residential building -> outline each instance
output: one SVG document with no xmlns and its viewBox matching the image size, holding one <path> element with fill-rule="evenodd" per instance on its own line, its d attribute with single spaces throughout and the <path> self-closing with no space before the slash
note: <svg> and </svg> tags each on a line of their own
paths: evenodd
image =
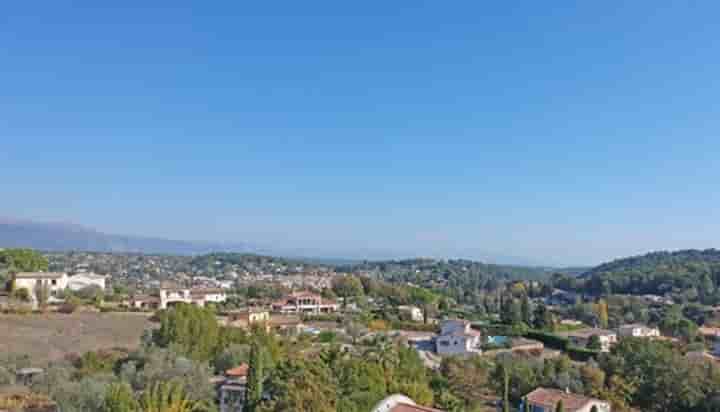
<svg viewBox="0 0 720 412">
<path fill-rule="evenodd" d="M 554 289 L 549 297 L 546 298 L 546 304 L 553 306 L 572 304 L 576 304 L 578 300 L 581 300 L 581 296 L 575 292 L 562 290 L 563 289 Z"/>
<path fill-rule="evenodd" d="M 314 314 L 334 312 L 338 310 L 338 304 L 334 301 L 327 299 L 323 299 L 320 295 L 309 292 L 295 292 L 272 304 L 272 309 L 283 314 L 294 313 L 316 313 Z"/>
<path fill-rule="evenodd" d="M 660 337 L 660 332 L 658 328 L 651 328 L 647 326 L 640 324 L 628 324 L 620 326 L 618 330 L 618 335 L 621 337 L 640 337 L 651 338 Z"/>
<path fill-rule="evenodd" d="M 159 297 L 155 296 L 147 295 L 133 295 L 128 299 L 123 302 L 123 306 L 135 309 L 146 310 L 154 310 L 160 308 L 160 301 Z"/>
<path fill-rule="evenodd" d="M 249 366 L 243 363 L 237 367 L 225 371 L 223 379 L 218 389 L 218 395 L 220 412 L 242 412 L 243 410 L 246 394 L 247 378 Z"/>
<path fill-rule="evenodd" d="M 26 288 L 34 297 L 34 292 L 39 285 L 48 287 L 51 293 L 54 293 L 66 289 L 68 285 L 68 278 L 67 273 L 59 272 L 21 272 L 14 275 L 13 280 L 15 289 Z"/>
<path fill-rule="evenodd" d="M 170 288 L 166 289 L 160 289 L 160 300 L 159 309 L 165 309 L 170 306 L 180 303 L 193 304 L 197 306 L 202 307 L 209 303 L 221 303 L 226 301 L 227 297 L 225 291 L 221 289 L 187 289 Z"/>
<path fill-rule="evenodd" d="M 478 354 L 482 352 L 480 348 L 481 344 L 481 333 L 472 329 L 470 322 L 463 320 L 446 320 L 441 325 L 441 331 L 439 336 L 435 340 L 436 352 L 441 355 L 465 355 Z"/>
<path fill-rule="evenodd" d="M 557 334 L 568 338 L 573 345 L 584 347 L 588 345 L 589 341 L 592 336 L 597 336 L 600 342 L 601 347 L 600 351 L 607 352 L 610 350 L 611 346 L 617 343 L 617 334 L 613 331 L 596 328 L 588 328 Z"/>
<path fill-rule="evenodd" d="M 420 322 L 424 321 L 424 317 L 423 312 L 419 307 L 415 306 L 411 306 L 401 305 L 403 306 L 398 306 L 398 310 L 400 314 L 404 319 L 408 319 L 415 322 Z"/>
<path fill-rule="evenodd" d="M 519 411 L 524 411 L 524 402 L 529 402 L 531 412 L 556 412 L 557 404 L 562 400 L 564 412 L 590 412 L 594 406 L 600 412 L 611 412 L 611 407 L 609 403 L 601 400 L 587 397 L 555 389 L 537 388 L 525 397 Z"/>
<path fill-rule="evenodd" d="M 404 395 L 396 394 L 388 397 L 379 402 L 372 410 L 371 412 L 444 412 L 440 410 L 428 407 L 418 405 L 411 399 Z"/>
<path fill-rule="evenodd" d="M 68 279 L 68 288 L 74 291 L 76 291 L 92 286 L 96 286 L 105 291 L 106 285 L 106 277 L 101 275 L 96 274 L 91 272 L 83 272 L 70 276 Z"/>
<path fill-rule="evenodd" d="M 247 328 L 255 324 L 265 324 L 268 331 L 270 327 L 270 314 L 268 311 L 259 309 L 249 309 L 242 311 L 230 312 L 227 317 L 227 325 L 230 326 L 242 328 Z"/>
</svg>

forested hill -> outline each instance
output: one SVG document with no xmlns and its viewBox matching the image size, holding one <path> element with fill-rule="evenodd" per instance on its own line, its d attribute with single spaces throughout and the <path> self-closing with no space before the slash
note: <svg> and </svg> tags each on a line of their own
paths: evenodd
<svg viewBox="0 0 720 412">
<path fill-rule="evenodd" d="M 720 283 L 720 250 L 714 249 L 704 250 L 685 250 L 673 252 L 654 252 L 643 255 L 615 260 L 598 266 L 581 275 L 588 281 L 586 285 L 589 290 L 595 292 L 602 292 L 642 294 L 664 294 L 669 292 L 699 294 L 709 295 L 714 293 Z"/>
<path fill-rule="evenodd" d="M 490 279 L 546 279 L 552 271 L 545 268 L 488 264 L 475 261 L 460 259 L 443 260 L 424 258 L 411 259 L 382 261 L 373 261 L 341 267 L 341 270 L 350 271 L 360 271 L 375 272 L 385 277 L 400 278 L 409 281 L 419 281 L 429 279 L 466 282 L 475 282 Z"/>
</svg>

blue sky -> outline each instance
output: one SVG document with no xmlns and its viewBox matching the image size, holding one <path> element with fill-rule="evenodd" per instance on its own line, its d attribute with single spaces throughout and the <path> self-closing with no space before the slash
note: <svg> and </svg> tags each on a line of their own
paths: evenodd
<svg viewBox="0 0 720 412">
<path fill-rule="evenodd" d="M 0 216 L 81 223 L 112 233 L 152 235 L 180 239 L 235 240 L 318 256 L 379 257 L 413 255 L 482 258 L 521 257 L 528 261 L 555 264 L 590 264 L 620 256 L 659 249 L 720 247 L 720 98 L 720 31 L 718 2 L 540 2 L 513 5 L 472 1 L 216 2 L 124 2 L 122 7 L 101 8 L 96 1 L 5 4 L 0 21 Z"/>
</svg>

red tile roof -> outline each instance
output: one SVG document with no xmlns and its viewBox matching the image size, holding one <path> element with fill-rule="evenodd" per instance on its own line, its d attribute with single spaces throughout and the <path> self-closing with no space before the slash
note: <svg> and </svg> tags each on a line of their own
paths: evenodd
<svg viewBox="0 0 720 412">
<path fill-rule="evenodd" d="M 531 404 L 555 410 L 557 403 L 561 400 L 563 401 L 563 405 L 566 412 L 574 412 L 581 409 L 591 402 L 603 402 L 599 400 L 555 389 L 538 388 L 527 395 L 527 399 Z"/>
<path fill-rule="evenodd" d="M 243 377 L 247 376 L 249 367 L 247 364 L 244 363 L 234 368 L 225 371 L 225 375 L 229 377 Z"/>
</svg>

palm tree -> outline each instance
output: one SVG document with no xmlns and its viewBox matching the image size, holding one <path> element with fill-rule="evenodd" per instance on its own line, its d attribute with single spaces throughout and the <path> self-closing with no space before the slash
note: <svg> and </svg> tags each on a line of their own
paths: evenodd
<svg viewBox="0 0 720 412">
<path fill-rule="evenodd" d="M 158 382 L 149 390 L 144 392 L 140 400 L 140 407 L 142 412 L 201 412 L 207 410 L 206 406 L 201 402 L 191 400 L 187 398 L 187 394 L 180 383 L 171 381 L 172 382 Z"/>
</svg>

